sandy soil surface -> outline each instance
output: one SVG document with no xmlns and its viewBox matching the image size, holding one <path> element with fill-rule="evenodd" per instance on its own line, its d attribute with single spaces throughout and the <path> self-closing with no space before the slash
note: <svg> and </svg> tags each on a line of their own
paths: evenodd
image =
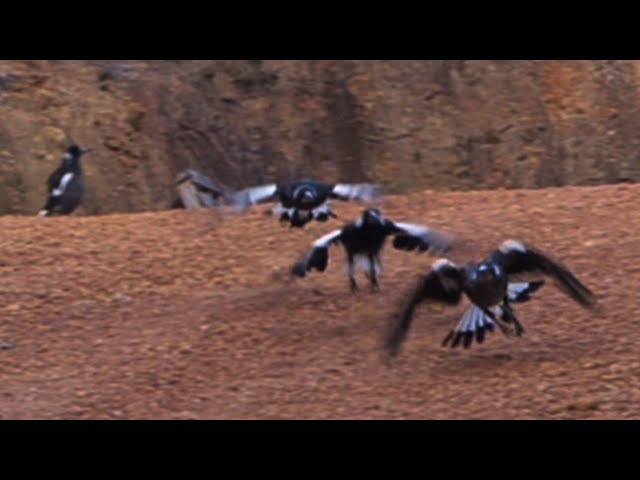
<svg viewBox="0 0 640 480">
<path fill-rule="evenodd" d="M 382 361 L 380 346 L 389 321 L 420 273 L 427 271 L 435 256 L 395 250 L 388 243 L 384 253 L 380 292 L 349 293 L 342 247 L 334 247 L 328 271 L 293 280 L 287 272 L 313 239 L 357 216 L 362 205 L 341 203 L 333 205 L 340 219 L 299 230 L 282 226 L 260 206 L 241 216 L 221 209 L 64 218 L 2 217 L 0 260 L 0 419 L 349 419 L 459 419 L 640 418 L 640 266 L 637 262 L 640 186 L 622 185 L 605 187 L 456 193 L 425 193 L 383 199 L 382 210 L 390 219 L 426 224 L 457 235 L 461 243 L 449 256 L 459 262 L 482 258 L 506 238 L 522 239 L 562 261 L 599 296 L 598 311 L 585 311 L 549 283 L 530 302 L 516 307 L 528 335 L 509 339 L 496 332 L 469 350 L 450 350 L 439 344 L 465 308 L 421 307 L 400 357 L 390 367 Z"/>
</svg>

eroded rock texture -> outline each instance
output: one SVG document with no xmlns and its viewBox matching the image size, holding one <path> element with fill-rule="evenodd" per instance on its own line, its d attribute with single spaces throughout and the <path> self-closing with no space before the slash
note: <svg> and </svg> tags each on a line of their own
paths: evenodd
<svg viewBox="0 0 640 480">
<path fill-rule="evenodd" d="M 454 190 L 600 184 L 640 179 L 638 93 L 640 63 L 631 61 L 223 61 L 0 61 L 0 214 L 35 214 L 44 202 L 46 176 L 56 165 L 66 145 L 72 140 L 97 149 L 84 162 L 89 188 L 79 215 L 167 209 L 175 196 L 173 182 L 176 172 L 193 167 L 234 188 L 306 175 L 331 180 L 380 182 L 389 192 L 402 193 L 427 189 Z"/>
</svg>

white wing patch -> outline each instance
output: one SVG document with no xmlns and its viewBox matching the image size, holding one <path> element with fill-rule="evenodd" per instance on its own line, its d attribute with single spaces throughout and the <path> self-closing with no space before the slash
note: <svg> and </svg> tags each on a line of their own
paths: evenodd
<svg viewBox="0 0 640 480">
<path fill-rule="evenodd" d="M 538 281 L 522 282 L 517 282 L 509 283 L 507 289 L 507 295 L 509 300 L 513 302 L 523 302 L 527 301 L 531 298 L 531 294 L 536 291 L 544 285 L 544 280 L 536 280 Z"/>
<path fill-rule="evenodd" d="M 251 205 L 259 202 L 264 199 L 265 199 L 274 195 L 277 189 L 276 183 L 267 185 L 251 188 L 247 190 L 248 195 L 248 199 Z"/>
<path fill-rule="evenodd" d="M 321 237 L 312 243 L 314 248 L 319 248 L 317 247 L 326 248 L 341 235 L 342 231 L 341 229 L 337 229 Z"/>
<path fill-rule="evenodd" d="M 517 282 L 508 284 L 507 293 L 509 300 L 514 301 L 518 298 L 519 295 L 528 290 L 530 285 L 529 282 Z"/>
<path fill-rule="evenodd" d="M 435 261 L 432 265 L 432 270 L 437 271 L 444 267 L 448 266 L 451 267 L 458 268 L 456 264 L 449 260 L 445 258 L 440 258 Z"/>
<path fill-rule="evenodd" d="M 241 211 L 274 195 L 277 190 L 277 184 L 270 184 L 268 185 L 254 187 L 238 191 L 232 194 L 230 198 L 231 204 Z"/>
<path fill-rule="evenodd" d="M 344 199 L 351 200 L 356 200 L 371 201 L 378 197 L 378 187 L 374 185 L 364 183 L 362 184 L 336 184 L 333 189 L 334 194 Z"/>
<path fill-rule="evenodd" d="M 447 267 L 458 269 L 459 268 L 456 264 L 449 260 L 445 258 L 440 258 L 435 261 L 432 265 L 432 270 L 437 274 L 442 285 L 445 289 L 450 291 L 454 291 L 459 290 L 460 286 L 457 280 L 448 277 L 441 274 L 440 270 Z"/>
<path fill-rule="evenodd" d="M 516 251 L 523 253 L 527 251 L 525 246 L 521 242 L 514 240 L 510 239 L 505 241 L 500 245 L 499 250 L 501 252 L 504 254 L 508 254 L 509 252 Z"/>
<path fill-rule="evenodd" d="M 75 175 L 74 174 L 70 172 L 63 175 L 57 188 L 53 189 L 51 195 L 55 197 L 61 196 L 64 192 L 67 186 L 73 177 Z"/>
<path fill-rule="evenodd" d="M 425 237 L 430 233 L 430 229 L 426 227 L 418 225 L 406 223 L 397 223 L 396 221 L 395 225 L 409 234 L 413 236 L 420 237 Z"/>
<path fill-rule="evenodd" d="M 427 227 L 419 225 L 406 223 L 394 223 L 396 227 L 404 231 L 408 234 L 415 237 L 420 238 L 424 241 L 429 244 L 430 248 L 439 252 L 444 252 L 450 247 L 453 242 L 453 238 L 449 236 L 439 233 Z"/>
</svg>

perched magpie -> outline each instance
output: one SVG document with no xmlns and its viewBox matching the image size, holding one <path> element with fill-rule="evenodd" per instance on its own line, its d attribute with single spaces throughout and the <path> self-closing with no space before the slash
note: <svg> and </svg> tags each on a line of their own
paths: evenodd
<svg viewBox="0 0 640 480">
<path fill-rule="evenodd" d="M 62 158 L 61 164 L 49 177 L 47 181 L 48 197 L 45 205 L 39 213 L 39 216 L 49 216 L 55 213 L 63 215 L 67 215 L 73 212 L 80 204 L 84 193 L 85 185 L 84 174 L 81 167 L 80 158 L 91 149 L 81 149 L 78 145 L 72 144 L 66 151 Z"/>
<path fill-rule="evenodd" d="M 458 346 L 461 342 L 466 349 L 472 344 L 474 337 L 479 344 L 483 342 L 486 330 L 492 331 L 496 323 L 505 335 L 511 335 L 510 325 L 514 326 L 515 335 L 520 336 L 526 331 L 513 312 L 510 302 L 526 302 L 532 293 L 544 285 L 544 280 L 518 283 L 509 282 L 509 276 L 526 272 L 543 274 L 554 279 L 557 286 L 574 300 L 584 307 L 589 307 L 595 304 L 595 298 L 592 292 L 585 286 L 566 268 L 532 247 L 515 240 L 507 240 L 485 260 L 480 263 L 471 262 L 463 266 L 457 265 L 446 259 L 438 259 L 433 263 L 431 271 L 421 279 L 389 335 L 387 339 L 387 348 L 391 355 L 397 355 L 410 327 L 415 309 L 422 301 L 434 301 L 451 305 L 459 304 L 464 293 L 473 304 L 466 311 L 457 325 L 443 340 L 442 345 Z"/>
<path fill-rule="evenodd" d="M 241 190 L 231 195 L 230 203 L 243 210 L 255 204 L 276 201 L 280 203 L 273 209 L 273 213 L 280 216 L 280 221 L 289 222 L 291 227 L 302 227 L 314 219 L 321 222 L 327 221 L 331 217 L 336 218 L 328 204 L 328 199 L 336 199 L 344 201 L 356 200 L 371 201 L 379 196 L 380 190 L 378 186 L 366 183 L 354 184 L 341 183 L 329 184 L 307 179 L 288 183 L 275 183 Z"/>
<path fill-rule="evenodd" d="M 314 268 L 322 272 L 326 269 L 329 257 L 328 251 L 330 246 L 341 242 L 348 257 L 348 274 L 352 291 L 357 290 L 357 284 L 354 276 L 356 263 L 362 267 L 366 273 L 371 283 L 372 289 L 379 289 L 378 276 L 381 270 L 380 253 L 388 235 L 394 235 L 393 245 L 396 249 L 425 251 L 430 249 L 441 252 L 447 251 L 452 244 L 452 238 L 438 233 L 427 227 L 405 223 L 396 223 L 383 217 L 380 211 L 375 208 L 364 209 L 361 218 L 327 234 L 313 242 L 311 251 L 301 260 L 292 267 L 292 273 L 297 276 L 303 277 Z"/>
</svg>

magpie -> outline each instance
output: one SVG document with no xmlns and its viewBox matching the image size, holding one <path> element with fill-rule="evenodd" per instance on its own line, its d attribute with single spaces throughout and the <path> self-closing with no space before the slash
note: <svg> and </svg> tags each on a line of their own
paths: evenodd
<svg viewBox="0 0 640 480">
<path fill-rule="evenodd" d="M 85 185 L 84 174 L 81 167 L 80 158 L 91 150 L 80 148 L 78 145 L 74 144 L 68 147 L 62 158 L 61 164 L 48 178 L 47 183 L 48 197 L 45 205 L 39 213 L 39 216 L 49 216 L 55 213 L 63 215 L 67 215 L 73 212 L 80 204 L 84 193 Z"/>
<path fill-rule="evenodd" d="M 287 183 L 275 183 L 249 188 L 231 194 L 230 203 L 243 211 L 254 204 L 276 201 L 280 203 L 271 211 L 275 215 L 279 215 L 281 222 L 289 222 L 290 226 L 301 228 L 312 220 L 324 222 L 332 218 L 337 218 L 329 206 L 328 199 L 335 199 L 346 201 L 356 200 L 365 201 L 375 200 L 380 194 L 380 187 L 367 183 L 358 183 L 354 184 L 344 183 L 329 184 L 309 179 L 305 179 Z"/>
<path fill-rule="evenodd" d="M 465 294 L 472 304 L 466 311 L 457 325 L 444 339 L 441 346 L 457 347 L 461 341 L 465 349 L 472 345 L 475 336 L 477 343 L 483 343 L 486 329 L 492 332 L 496 323 L 503 334 L 520 336 L 526 331 L 511 308 L 511 303 L 528 302 L 532 293 L 544 285 L 545 279 L 514 283 L 509 281 L 511 275 L 529 273 L 541 274 L 552 278 L 557 287 L 579 304 L 587 309 L 596 303 L 595 295 L 565 267 L 533 247 L 511 239 L 503 242 L 488 258 L 479 263 L 471 262 L 461 266 L 445 258 L 438 259 L 433 264 L 430 272 L 422 277 L 399 316 L 394 322 L 387 338 L 386 347 L 391 356 L 397 355 L 409 331 L 415 308 L 424 301 L 433 301 L 451 305 L 457 305 Z"/>
<path fill-rule="evenodd" d="M 394 235 L 393 245 L 396 249 L 424 251 L 431 249 L 440 252 L 445 252 L 450 248 L 453 242 L 452 237 L 441 234 L 427 227 L 406 223 L 396 223 L 384 217 L 378 208 L 368 208 L 363 211 L 360 218 L 353 222 L 345 224 L 341 229 L 337 229 L 325 235 L 313 242 L 311 251 L 305 255 L 303 259 L 294 264 L 291 271 L 295 276 L 304 277 L 312 268 L 322 272 L 326 270 L 328 263 L 330 246 L 341 242 L 347 254 L 348 264 L 348 274 L 352 291 L 356 291 L 358 287 L 355 278 L 355 265 L 362 267 L 370 281 L 373 290 L 379 289 L 378 276 L 381 270 L 380 253 L 388 236 Z"/>
</svg>

